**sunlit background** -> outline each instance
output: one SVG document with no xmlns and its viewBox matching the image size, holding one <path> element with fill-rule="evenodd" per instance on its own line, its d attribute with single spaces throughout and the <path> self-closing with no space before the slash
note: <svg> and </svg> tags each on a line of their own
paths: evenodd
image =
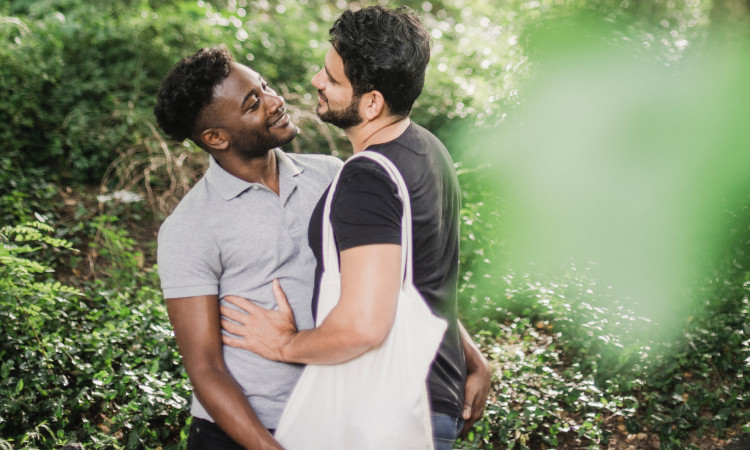
<svg viewBox="0 0 750 450">
<path fill-rule="evenodd" d="M 750 433 L 750 228 L 750 46 L 750 4 L 745 0 L 406 0 L 400 3 L 419 11 L 434 43 L 425 87 L 411 118 L 440 136 L 455 160 L 463 193 L 459 295 L 461 319 L 493 366 L 493 386 L 485 417 L 462 445 L 466 448 L 605 446 L 617 440 L 635 448 L 709 448 L 739 432 Z M 175 62 L 201 47 L 225 43 L 239 62 L 252 66 L 283 96 L 302 133 L 284 150 L 349 156 L 350 146 L 341 131 L 320 122 L 313 112 L 317 97 L 309 81 L 323 63 L 330 23 L 344 10 L 379 3 L 324 0 L 126 0 L 118 3 L 75 0 L 0 0 L 0 277 L 0 448 L 57 448 L 74 441 L 100 448 L 172 448 L 185 441 L 190 385 L 177 353 L 154 266 L 155 236 L 160 223 L 206 169 L 207 155 L 191 143 L 171 142 L 156 127 L 152 110 L 158 83 Z"/>
</svg>

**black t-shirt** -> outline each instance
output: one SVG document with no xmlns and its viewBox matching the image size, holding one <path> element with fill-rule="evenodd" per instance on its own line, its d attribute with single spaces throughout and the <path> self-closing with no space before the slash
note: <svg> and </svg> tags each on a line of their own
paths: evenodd
<svg viewBox="0 0 750 450">
<path fill-rule="evenodd" d="M 389 158 L 400 171 L 409 191 L 412 208 L 414 283 L 435 314 L 448 320 L 449 326 L 430 370 L 428 385 L 433 412 L 460 417 L 462 410 L 466 372 L 465 359 L 457 322 L 457 286 L 459 255 L 459 228 L 460 190 L 451 157 L 440 141 L 426 129 L 412 123 L 402 135 L 390 142 L 369 147 L 367 151 L 375 151 Z M 387 243 L 400 244 L 402 207 L 395 185 L 381 166 L 369 159 L 359 158 L 345 165 L 335 192 L 331 210 L 331 220 L 337 245 L 340 251 L 362 245 Z M 313 315 L 317 310 L 318 286 L 321 278 L 322 240 L 322 216 L 327 190 L 312 213 L 309 229 L 309 244 L 317 260 L 316 277 L 313 304 Z"/>
</svg>

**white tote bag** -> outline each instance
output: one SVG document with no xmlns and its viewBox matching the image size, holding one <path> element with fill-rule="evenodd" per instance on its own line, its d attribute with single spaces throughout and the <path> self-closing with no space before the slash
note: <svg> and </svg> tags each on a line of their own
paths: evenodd
<svg viewBox="0 0 750 450">
<path fill-rule="evenodd" d="M 403 203 L 402 234 L 402 271 L 403 279 L 392 329 L 381 346 L 345 363 L 333 365 L 308 365 L 304 370 L 283 412 L 275 437 L 288 450 L 370 450 L 397 449 L 410 450 L 433 449 L 432 432 L 426 381 L 428 372 L 447 326 L 446 321 L 433 315 L 422 296 L 413 285 L 412 272 L 412 243 L 411 210 L 408 190 L 397 168 L 383 155 L 368 150 L 350 157 L 368 157 L 383 166 L 396 184 Z M 320 324 L 340 299 L 340 276 L 338 255 L 329 218 L 332 199 L 338 180 L 338 174 L 332 184 L 326 200 L 323 217 L 323 253 L 324 271 L 321 278 L 316 325 Z"/>
</svg>

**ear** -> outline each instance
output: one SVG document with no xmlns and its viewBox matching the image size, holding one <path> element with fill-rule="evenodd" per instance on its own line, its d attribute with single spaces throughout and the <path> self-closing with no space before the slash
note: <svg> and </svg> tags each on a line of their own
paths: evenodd
<svg viewBox="0 0 750 450">
<path fill-rule="evenodd" d="M 230 139 L 228 134 L 223 128 L 208 128 L 200 133 L 200 139 L 207 148 L 213 151 L 226 151 L 229 147 Z"/>
<path fill-rule="evenodd" d="M 362 102 L 364 109 L 364 117 L 368 120 L 372 120 L 383 114 L 387 114 L 387 106 L 383 96 L 378 90 L 374 90 L 367 93 L 362 96 Z"/>
</svg>

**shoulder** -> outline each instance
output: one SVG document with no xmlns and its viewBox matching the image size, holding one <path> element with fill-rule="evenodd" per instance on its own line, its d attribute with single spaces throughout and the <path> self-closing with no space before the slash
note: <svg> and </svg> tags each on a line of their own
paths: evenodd
<svg viewBox="0 0 750 450">
<path fill-rule="evenodd" d="M 347 161 L 342 170 L 336 192 L 334 201 L 337 201 L 339 196 L 347 196 L 354 195 L 361 199 L 365 196 L 369 199 L 365 202 L 400 201 L 398 197 L 398 190 L 395 183 L 384 167 L 377 162 L 369 158 L 363 157 L 358 157 Z"/>
<path fill-rule="evenodd" d="M 419 163 L 419 161 L 431 161 L 437 159 L 451 158 L 443 142 L 431 132 L 425 128 L 413 122 L 400 137 L 393 141 L 376 148 L 376 150 L 386 155 L 397 165 Z"/>
<path fill-rule="evenodd" d="M 195 267 L 205 261 L 215 261 L 220 251 L 215 238 L 215 233 L 221 226 L 221 220 L 217 211 L 210 208 L 203 201 L 193 202 L 194 198 L 199 196 L 188 194 L 160 226 L 157 237 L 157 260 L 160 276 L 165 277 L 179 277 L 178 272 L 187 267 Z"/>
<path fill-rule="evenodd" d="M 164 221 L 160 227 L 158 235 L 159 243 L 166 239 L 181 239 L 188 238 L 197 233 L 201 233 L 207 228 L 203 223 L 213 214 L 207 214 L 207 210 L 211 205 L 212 201 L 205 177 L 196 183 L 182 199 L 175 208 Z"/>
<path fill-rule="evenodd" d="M 343 168 L 341 169 L 340 182 L 346 184 L 355 181 L 362 185 L 373 184 L 385 185 L 390 188 L 395 186 L 390 176 L 386 171 L 386 169 L 377 162 L 371 159 L 364 157 L 358 157 L 346 162 Z"/>
<path fill-rule="evenodd" d="M 436 174 L 440 174 L 438 180 L 446 176 L 455 177 L 455 169 L 451 155 L 443 143 L 431 132 L 417 124 L 412 122 L 409 128 L 397 140 L 378 146 L 373 149 L 389 158 L 399 170 L 410 190 L 415 189 L 424 183 L 429 184 L 434 180 Z"/>
<path fill-rule="evenodd" d="M 289 158 L 299 167 L 303 169 L 310 169 L 331 175 L 331 177 L 342 167 L 343 163 L 340 159 L 333 156 L 321 154 L 307 154 L 285 153 L 285 155 Z"/>
<path fill-rule="evenodd" d="M 334 166 L 339 167 L 344 163 L 338 158 L 330 155 L 322 154 L 294 153 L 285 152 L 284 154 L 296 162 L 314 166 Z"/>
</svg>

